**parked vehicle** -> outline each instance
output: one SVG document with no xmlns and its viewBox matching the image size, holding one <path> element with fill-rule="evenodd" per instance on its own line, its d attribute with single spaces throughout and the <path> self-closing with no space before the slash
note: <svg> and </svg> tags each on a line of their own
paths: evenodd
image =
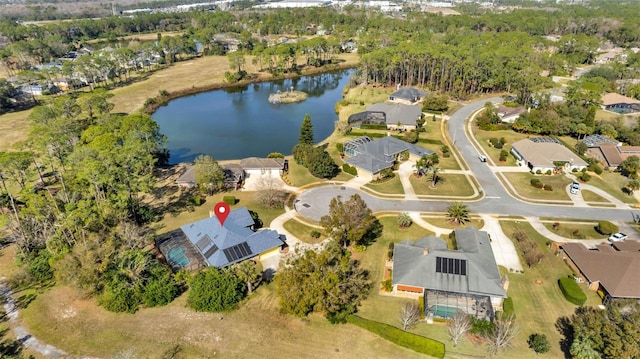
<svg viewBox="0 0 640 359">
<path fill-rule="evenodd" d="M 570 193 L 573 194 L 578 194 L 578 193 L 580 189 L 579 183 L 575 182 L 573 182 L 570 186 Z"/>
<path fill-rule="evenodd" d="M 613 235 L 612 233 L 608 239 L 610 242 L 619 242 L 623 241 L 627 239 L 627 235 L 623 233 L 614 233 Z"/>
</svg>

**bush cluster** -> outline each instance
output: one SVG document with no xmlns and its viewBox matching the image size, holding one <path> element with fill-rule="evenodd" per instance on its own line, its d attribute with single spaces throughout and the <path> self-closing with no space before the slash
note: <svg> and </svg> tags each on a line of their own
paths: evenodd
<svg viewBox="0 0 640 359">
<path fill-rule="evenodd" d="M 528 237 L 527 233 L 518 229 L 513 235 L 522 254 L 529 268 L 530 268 L 540 262 L 544 255 L 539 249 L 536 242 Z"/>
<path fill-rule="evenodd" d="M 293 149 L 293 156 L 295 161 L 299 164 L 307 168 L 313 176 L 320 178 L 331 178 L 335 176 L 339 170 L 339 168 L 328 152 L 321 147 L 317 147 L 307 144 L 296 144 Z"/>
<path fill-rule="evenodd" d="M 419 353 L 426 354 L 438 358 L 443 358 L 445 354 L 445 345 L 438 341 L 407 332 L 387 324 L 377 322 L 369 320 L 353 315 L 349 315 L 346 320 L 352 324 L 356 325 L 400 346 L 413 350 Z"/>
<path fill-rule="evenodd" d="M 607 235 L 618 232 L 618 226 L 608 221 L 599 221 L 597 226 L 596 229 L 600 234 Z"/>
<path fill-rule="evenodd" d="M 344 172 L 352 175 L 355 176 L 357 175 L 357 169 L 354 167 L 346 163 L 344 163 L 342 167 L 342 169 Z"/>
<path fill-rule="evenodd" d="M 514 308 L 513 301 L 512 297 L 508 297 L 504 300 L 503 305 L 503 314 L 507 316 L 511 316 L 511 317 L 515 318 L 515 313 Z"/>
<path fill-rule="evenodd" d="M 586 302 L 587 298 L 583 291 L 573 278 L 568 277 L 566 278 L 562 278 L 558 280 L 559 287 L 563 294 L 565 298 L 568 301 L 576 305 L 582 305 Z"/>
<path fill-rule="evenodd" d="M 236 204 L 236 200 L 235 196 L 223 196 L 222 200 L 229 205 L 234 205 Z"/>
<path fill-rule="evenodd" d="M 506 140 L 503 138 L 497 139 L 499 138 L 491 138 L 489 141 L 492 147 L 496 148 L 497 149 L 501 149 L 503 148 L 505 143 L 506 143 Z"/>
</svg>

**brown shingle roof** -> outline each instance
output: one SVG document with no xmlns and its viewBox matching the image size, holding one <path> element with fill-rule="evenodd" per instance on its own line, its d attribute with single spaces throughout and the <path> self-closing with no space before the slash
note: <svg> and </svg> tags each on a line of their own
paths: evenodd
<svg viewBox="0 0 640 359">
<path fill-rule="evenodd" d="M 567 256 L 572 260 L 589 282 L 594 282 L 599 281 L 601 285 L 612 297 L 621 298 L 640 298 L 640 255 L 640 251 L 615 250 L 607 245 L 610 249 L 604 250 L 599 246 L 594 250 L 590 250 L 580 243 L 569 243 L 561 246 Z M 626 246 L 635 247 L 633 243 Z"/>
<path fill-rule="evenodd" d="M 623 159 L 617 146 L 613 144 L 609 143 L 600 143 L 599 147 L 607 164 L 612 167 L 616 167 L 620 165 L 624 159 Z"/>
<path fill-rule="evenodd" d="M 512 147 L 529 162 L 535 167 L 552 166 L 554 161 L 565 161 L 569 162 L 574 166 L 587 166 L 587 163 L 576 154 L 572 152 L 563 145 L 553 142 L 534 142 L 529 139 L 524 139 L 513 143 Z"/>
<path fill-rule="evenodd" d="M 640 103 L 638 100 L 631 98 L 615 93 L 608 93 L 604 95 L 603 95 L 601 99 L 602 101 L 602 105 L 607 106 L 611 105 L 624 103 L 625 104 L 636 104 Z"/>
</svg>

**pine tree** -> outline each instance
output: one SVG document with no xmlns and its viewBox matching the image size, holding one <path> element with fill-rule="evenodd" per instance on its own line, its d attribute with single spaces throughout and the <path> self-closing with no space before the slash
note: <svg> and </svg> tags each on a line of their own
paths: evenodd
<svg viewBox="0 0 640 359">
<path fill-rule="evenodd" d="M 300 128 L 300 134 L 298 143 L 303 144 L 314 145 L 313 130 L 313 126 L 310 115 L 306 114 Z"/>
</svg>

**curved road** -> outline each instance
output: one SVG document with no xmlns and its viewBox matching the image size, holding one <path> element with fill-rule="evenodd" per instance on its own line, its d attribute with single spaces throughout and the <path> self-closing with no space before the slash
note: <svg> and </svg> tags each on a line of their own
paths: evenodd
<svg viewBox="0 0 640 359">
<path fill-rule="evenodd" d="M 467 203 L 471 213 L 498 215 L 514 215 L 523 216 L 592 219 L 596 220 L 633 221 L 633 211 L 629 209 L 575 207 L 564 205 L 534 204 L 521 201 L 512 197 L 505 189 L 502 184 L 486 163 L 480 162 L 477 157 L 478 153 L 464 130 L 466 120 L 476 111 L 483 107 L 487 101 L 496 102 L 501 98 L 491 98 L 471 103 L 458 110 L 449 118 L 449 136 L 478 181 L 485 195 L 482 200 Z M 335 185 L 328 185 L 309 189 L 300 194 L 295 204 L 295 209 L 304 217 L 317 221 L 328 212 L 330 200 L 337 196 L 341 196 L 345 199 L 356 193 L 360 195 L 373 212 L 386 211 L 396 212 L 405 211 L 434 212 L 446 212 L 448 201 L 426 200 L 402 200 L 378 198 L 356 189 Z"/>
</svg>

